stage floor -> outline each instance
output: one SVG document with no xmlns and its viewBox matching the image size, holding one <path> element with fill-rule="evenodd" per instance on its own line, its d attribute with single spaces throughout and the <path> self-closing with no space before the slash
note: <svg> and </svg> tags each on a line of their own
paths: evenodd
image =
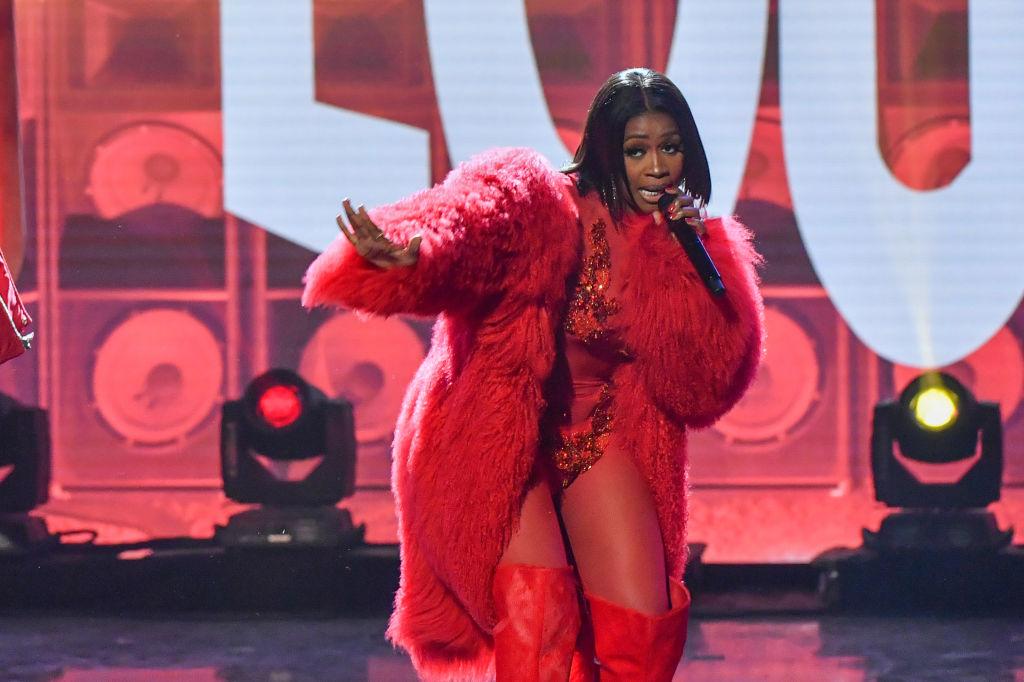
<svg viewBox="0 0 1024 682">
<path fill-rule="evenodd" d="M 384 618 L 207 617 L 141 618 L 10 615 L 0 618 L 0 679 L 5 681 L 138 682 L 230 680 L 270 682 L 329 681 L 412 681 L 416 679 L 408 659 L 393 651 L 383 638 Z M 967 618 L 803 616 L 799 617 L 697 618 L 691 622 L 686 655 L 675 680 L 737 682 L 776 680 L 788 682 L 933 681 L 1019 682 L 1024 679 L 1024 621 L 1019 618 Z"/>
</svg>

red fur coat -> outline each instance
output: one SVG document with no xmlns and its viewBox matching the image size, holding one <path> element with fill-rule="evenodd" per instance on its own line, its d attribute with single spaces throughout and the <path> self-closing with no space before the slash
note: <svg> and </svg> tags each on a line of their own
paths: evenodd
<svg viewBox="0 0 1024 682">
<path fill-rule="evenodd" d="M 342 235 L 309 267 L 303 301 L 306 306 L 333 304 L 381 315 L 400 313 L 437 315 L 431 349 L 408 390 L 395 435 L 393 485 L 397 497 L 402 559 L 401 583 L 388 633 L 394 642 L 408 651 L 422 676 L 439 677 L 481 675 L 491 666 L 494 611 L 490 593 L 491 576 L 516 524 L 522 495 L 538 450 L 540 416 L 546 405 L 542 387 L 553 368 L 568 279 L 581 262 L 582 225 L 609 216 L 594 192 L 580 199 L 570 178 L 556 171 L 537 153 L 519 148 L 487 152 L 453 170 L 443 183 L 369 214 L 389 237 L 403 243 L 417 233 L 423 236 L 418 264 L 410 268 L 379 269 L 361 258 Z M 728 289 L 723 298 L 709 296 L 683 251 L 664 227 L 649 222 L 628 267 L 618 322 L 635 361 L 621 365 L 615 374 L 614 433 L 653 489 L 671 576 L 681 577 L 685 559 L 686 428 L 709 425 L 737 401 L 753 377 L 762 349 L 762 307 L 754 268 L 758 261 L 744 226 L 727 218 L 708 221 L 705 243 Z"/>
</svg>

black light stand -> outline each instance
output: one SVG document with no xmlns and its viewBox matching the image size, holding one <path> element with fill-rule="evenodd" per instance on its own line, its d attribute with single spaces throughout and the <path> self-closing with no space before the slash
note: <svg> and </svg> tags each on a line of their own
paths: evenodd
<svg viewBox="0 0 1024 682">
<path fill-rule="evenodd" d="M 875 407 L 871 445 L 871 461 L 876 500 L 894 508 L 875 531 L 862 529 L 863 546 L 855 549 L 839 548 L 825 552 L 813 561 L 822 571 L 821 592 L 830 605 L 856 609 L 954 611 L 1024 605 L 1024 551 L 1011 547 L 1012 529 L 1001 530 L 988 505 L 1000 499 L 1003 468 L 1002 427 L 998 404 L 978 401 L 959 381 L 944 372 L 921 374 L 902 391 L 898 400 L 882 402 Z M 933 481 L 924 472 L 951 465 L 963 472 L 956 480 Z"/>
<path fill-rule="evenodd" d="M 21 555 L 52 544 L 53 538 L 48 531 L 44 520 L 28 513 L 48 500 L 51 460 L 47 412 L 43 409 L 23 406 L 7 396 L 0 395 L 0 555 Z"/>
<path fill-rule="evenodd" d="M 225 526 L 216 527 L 215 536 L 218 543 L 228 548 L 307 548 L 346 547 L 362 541 L 366 528 L 354 526 L 349 512 L 333 505 L 354 493 L 356 448 L 352 407 L 347 401 L 330 400 L 289 369 L 273 369 L 256 378 L 248 387 L 242 399 L 225 403 L 223 410 L 221 441 L 221 462 L 225 493 L 235 501 L 263 505 L 234 515 Z M 289 480 L 278 473 L 299 462 L 311 467 L 308 474 L 299 480 Z"/>
</svg>

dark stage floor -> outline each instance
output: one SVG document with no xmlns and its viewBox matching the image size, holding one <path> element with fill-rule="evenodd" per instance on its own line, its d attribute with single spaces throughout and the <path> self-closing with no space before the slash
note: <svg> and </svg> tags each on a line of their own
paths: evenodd
<svg viewBox="0 0 1024 682">
<path fill-rule="evenodd" d="M 209 542 L 171 539 L 134 546 L 66 547 L 0 559 L 0 681 L 64 680 L 77 682 L 247 680 L 272 682 L 416 679 L 407 659 L 392 650 L 382 636 L 398 578 L 398 550 L 394 545 L 360 545 L 347 550 L 227 551 Z M 762 680 L 822 682 L 883 681 L 1024 682 L 1023 548 L 1014 547 L 992 555 L 881 557 L 846 551 L 826 553 L 818 563 L 799 565 L 701 565 L 699 546 L 693 546 L 687 575 L 695 596 L 687 653 L 676 679 L 748 682 Z"/>
<path fill-rule="evenodd" d="M 220 680 L 282 682 L 317 681 L 411 681 L 416 679 L 408 660 L 391 650 L 383 638 L 384 618 L 143 618 L 44 616 L 0 617 L 0 676 L 6 681 L 62 680 L 80 682 L 190 681 Z M 807 617 L 696 619 L 691 624 L 686 657 L 675 680 L 823 682 L 885 681 L 1014 682 L 1024 681 L 1024 620 L 1017 618 L 936 619 L 829 616 Z"/>
</svg>

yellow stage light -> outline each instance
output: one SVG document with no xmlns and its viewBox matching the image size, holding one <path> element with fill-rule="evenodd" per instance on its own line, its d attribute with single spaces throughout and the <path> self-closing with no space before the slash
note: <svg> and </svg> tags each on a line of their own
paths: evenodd
<svg viewBox="0 0 1024 682">
<path fill-rule="evenodd" d="M 944 387 L 932 387 L 924 390 L 912 399 L 910 406 L 917 421 L 924 428 L 935 431 L 943 430 L 955 422 L 959 414 L 957 397 L 955 393 Z"/>
<path fill-rule="evenodd" d="M 883 401 L 876 405 L 872 429 L 871 462 L 876 499 L 892 507 L 923 509 L 953 509 L 982 508 L 1000 499 L 1003 467 L 1002 426 L 998 403 L 977 400 L 962 383 L 948 373 L 930 372 L 919 376 L 904 387 L 897 400 Z M 943 476 L 933 465 L 944 465 L 954 463 L 964 464 L 955 479 L 950 475 Z"/>
</svg>

